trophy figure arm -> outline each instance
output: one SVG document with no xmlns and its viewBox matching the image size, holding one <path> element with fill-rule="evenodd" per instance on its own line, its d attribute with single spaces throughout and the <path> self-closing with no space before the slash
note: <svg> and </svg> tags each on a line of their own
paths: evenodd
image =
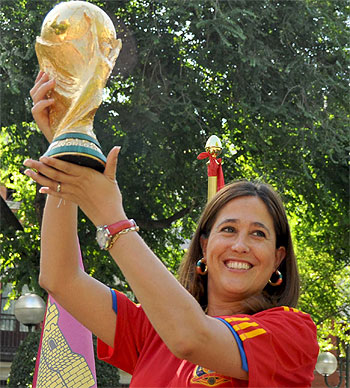
<svg viewBox="0 0 350 388">
<path fill-rule="evenodd" d="M 94 82 L 88 81 L 81 89 L 79 95 L 75 97 L 74 101 L 72 101 L 71 105 L 67 110 L 64 116 L 59 124 L 55 133 L 55 137 L 59 137 L 62 133 L 71 132 L 79 132 L 84 133 L 90 136 L 95 137 L 93 130 L 93 122 L 95 114 L 102 100 L 102 88 L 95 88 Z"/>
</svg>

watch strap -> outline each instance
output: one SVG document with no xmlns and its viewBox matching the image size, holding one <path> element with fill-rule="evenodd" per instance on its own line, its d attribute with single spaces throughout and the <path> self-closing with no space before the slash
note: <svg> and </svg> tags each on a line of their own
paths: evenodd
<svg viewBox="0 0 350 388">
<path fill-rule="evenodd" d="M 120 236 L 121 234 L 125 234 L 132 231 L 139 231 L 139 227 L 133 219 L 129 219 L 131 220 L 122 220 L 108 226 L 104 226 L 103 228 L 107 231 L 109 236 L 109 240 L 106 245 L 103 249 L 107 250 L 111 249 L 113 245 Z"/>
<path fill-rule="evenodd" d="M 113 236 L 117 234 L 126 229 L 132 228 L 137 226 L 135 221 L 132 219 L 128 219 L 130 220 L 122 220 L 110 225 L 106 226 L 106 228 L 111 236 Z"/>
<path fill-rule="evenodd" d="M 119 237 L 123 234 L 125 234 L 132 231 L 139 231 L 139 228 L 135 222 L 133 227 L 122 229 L 121 231 L 117 233 L 112 237 L 109 245 L 107 249 L 111 249 L 113 245 Z"/>
</svg>

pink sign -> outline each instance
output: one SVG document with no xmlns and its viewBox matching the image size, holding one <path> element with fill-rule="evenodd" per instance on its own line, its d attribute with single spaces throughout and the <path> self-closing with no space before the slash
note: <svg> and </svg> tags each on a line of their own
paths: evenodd
<svg viewBox="0 0 350 388">
<path fill-rule="evenodd" d="M 74 318 L 49 295 L 47 304 L 47 308 L 41 336 L 33 381 L 33 387 L 39 388 L 44 387 L 79 387 L 88 388 L 97 387 L 94 354 L 91 332 L 87 329 Z M 80 254 L 80 264 L 83 268 L 82 260 Z"/>
</svg>

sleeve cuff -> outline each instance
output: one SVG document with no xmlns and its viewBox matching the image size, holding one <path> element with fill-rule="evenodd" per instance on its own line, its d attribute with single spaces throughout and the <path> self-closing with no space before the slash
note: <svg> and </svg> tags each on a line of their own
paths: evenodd
<svg viewBox="0 0 350 388">
<path fill-rule="evenodd" d="M 117 314 L 117 299 L 116 292 L 115 290 L 111 288 L 110 290 L 112 295 L 112 307 L 115 313 Z"/>
</svg>

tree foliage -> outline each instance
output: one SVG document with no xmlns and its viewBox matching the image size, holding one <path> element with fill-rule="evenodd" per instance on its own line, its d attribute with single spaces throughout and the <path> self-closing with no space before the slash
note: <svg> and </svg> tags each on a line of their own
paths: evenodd
<svg viewBox="0 0 350 388">
<path fill-rule="evenodd" d="M 40 338 L 40 331 L 30 332 L 26 338 L 18 348 L 17 352 L 11 365 L 10 375 L 8 381 L 8 385 L 10 388 L 21 387 L 31 387 L 33 380 L 34 375 L 37 352 L 39 346 Z"/>
<path fill-rule="evenodd" d="M 143 237 L 170 270 L 175 271 L 182 254 L 181 244 L 192 234 L 195 223 L 206 200 L 206 167 L 197 158 L 210 134 L 217 134 L 223 141 L 224 174 L 227 182 L 237 178 L 262 179 L 272 184 L 282 193 L 291 218 L 299 255 L 304 294 L 300 304 L 320 322 L 330 315 L 349 319 L 349 309 L 338 309 L 344 290 L 336 294 L 318 292 L 325 286 L 330 287 L 347 270 L 348 260 L 349 222 L 347 213 L 349 200 L 348 183 L 348 135 L 349 113 L 348 94 L 349 28 L 350 6 L 345 0 L 258 1 L 180 0 L 148 1 L 144 0 L 114 1 L 90 0 L 111 15 L 124 46 L 106 90 L 106 96 L 95 117 L 95 131 L 105 153 L 115 144 L 122 146 L 118 169 L 118 178 L 128 216 L 135 219 L 141 228 Z M 2 52 L 0 56 L 2 109 L 2 182 L 16 190 L 15 199 L 23 202 L 19 215 L 23 220 L 25 232 L 17 231 L 16 236 L 4 234 L 0 254 L 6 280 L 14 282 L 18 290 L 25 281 L 35 289 L 38 269 L 40 212 L 44 201 L 36 187 L 19 173 L 23 160 L 27 157 L 36 158 L 46 150 L 47 143 L 31 121 L 29 92 L 38 69 L 34 46 L 43 18 L 56 2 L 45 0 L 22 0 L 14 2 L 4 2 L 0 11 Z M 95 247 L 93 226 L 81 213 L 79 234 L 87 271 L 104 282 L 124 289 L 128 286 L 122 280 L 116 286 L 114 274 L 123 279 L 117 267 Z M 327 273 L 324 269 L 325 262 L 334 270 Z M 318 277 L 319 282 L 310 282 L 314 275 Z M 329 310 L 320 306 L 338 306 Z"/>
</svg>

